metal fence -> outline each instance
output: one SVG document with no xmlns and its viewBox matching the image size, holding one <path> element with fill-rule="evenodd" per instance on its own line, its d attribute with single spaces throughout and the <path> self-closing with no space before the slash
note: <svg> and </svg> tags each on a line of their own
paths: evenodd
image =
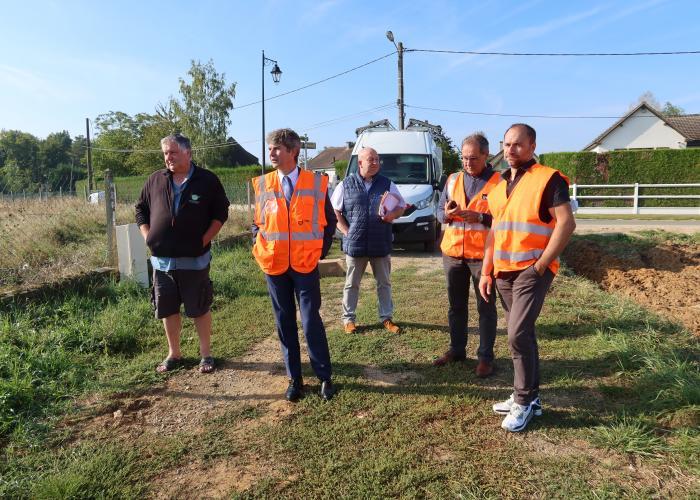
<svg viewBox="0 0 700 500">
<path fill-rule="evenodd" d="M 110 199 L 108 185 L 114 186 L 108 181 L 86 198 L 85 192 L 0 193 L 0 293 L 15 288 L 51 282 L 106 266 L 116 266 L 114 226 L 134 222 L 134 206 L 140 194 L 140 189 L 125 189 L 111 188 L 115 200 Z M 247 183 L 224 186 L 232 205 L 229 212 L 229 220 L 222 229 L 218 238 L 224 238 L 239 233 L 250 226 L 252 219 L 252 190 Z"/>
</svg>

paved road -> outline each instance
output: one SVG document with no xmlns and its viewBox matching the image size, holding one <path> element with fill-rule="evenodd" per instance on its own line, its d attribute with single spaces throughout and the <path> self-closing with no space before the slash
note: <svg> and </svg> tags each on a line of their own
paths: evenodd
<svg viewBox="0 0 700 500">
<path fill-rule="evenodd" d="M 604 232 L 627 232 L 645 230 L 665 230 L 670 232 L 674 232 L 690 234 L 700 232 L 700 221 L 684 220 L 640 220 L 618 219 L 586 219 L 578 218 L 576 221 L 577 225 L 576 232 L 579 233 Z"/>
</svg>

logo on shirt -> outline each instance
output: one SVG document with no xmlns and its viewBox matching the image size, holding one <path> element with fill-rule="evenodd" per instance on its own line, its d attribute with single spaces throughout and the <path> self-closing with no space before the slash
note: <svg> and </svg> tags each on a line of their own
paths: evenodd
<svg viewBox="0 0 700 500">
<path fill-rule="evenodd" d="M 196 194 L 192 194 L 190 199 L 191 203 L 198 204 L 200 200 L 201 197 L 200 196 Z"/>
</svg>

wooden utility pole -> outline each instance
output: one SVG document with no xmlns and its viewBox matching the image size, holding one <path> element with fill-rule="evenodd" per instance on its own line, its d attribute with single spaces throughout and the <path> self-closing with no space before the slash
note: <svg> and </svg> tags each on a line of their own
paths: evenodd
<svg viewBox="0 0 700 500">
<path fill-rule="evenodd" d="M 404 121 L 405 117 L 404 108 L 404 93 L 403 70 L 403 58 L 404 48 L 402 42 L 398 42 L 397 53 L 398 51 L 398 96 L 399 130 L 404 130 Z"/>
</svg>

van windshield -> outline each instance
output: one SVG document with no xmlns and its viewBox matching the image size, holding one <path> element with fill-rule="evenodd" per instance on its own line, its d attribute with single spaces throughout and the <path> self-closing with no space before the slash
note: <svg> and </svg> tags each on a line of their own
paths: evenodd
<svg viewBox="0 0 700 500">
<path fill-rule="evenodd" d="M 430 158 L 428 155 L 412 154 L 380 154 L 380 158 L 381 168 L 379 173 L 390 179 L 396 184 L 431 184 L 431 172 Z M 348 166 L 347 175 L 352 175 L 358 171 L 357 155 L 353 155 Z"/>
</svg>

